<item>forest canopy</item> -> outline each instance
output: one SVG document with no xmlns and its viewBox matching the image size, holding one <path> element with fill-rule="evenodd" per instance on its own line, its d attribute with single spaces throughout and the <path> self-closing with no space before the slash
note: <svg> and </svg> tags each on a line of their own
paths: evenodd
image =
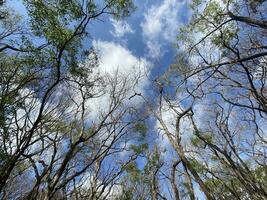
<svg viewBox="0 0 267 200">
<path fill-rule="evenodd" d="M 56 200 L 60 199 L 81 200 L 158 200 L 162 199 L 191 200 L 203 199 L 212 200 L 267 200 L 267 14 L 267 2 L 263 0 L 166 0 L 141 2 L 137 0 L 27 0 L 15 1 L 0 1 L 0 185 L 0 200 Z M 142 11 L 144 21 L 139 22 Z M 136 49 L 128 50 L 129 45 Z"/>
</svg>

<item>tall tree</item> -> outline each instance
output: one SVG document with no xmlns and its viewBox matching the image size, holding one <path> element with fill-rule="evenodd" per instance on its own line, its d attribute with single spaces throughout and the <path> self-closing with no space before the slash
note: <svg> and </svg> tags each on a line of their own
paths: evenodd
<svg viewBox="0 0 267 200">
<path fill-rule="evenodd" d="M 0 197 L 4 199 L 16 198 L 23 195 L 28 199 L 34 199 L 38 198 L 53 199 L 55 195 L 68 196 L 74 188 L 72 184 L 74 180 L 80 184 L 82 174 L 88 173 L 95 164 L 101 162 L 124 150 L 123 143 L 128 140 L 125 135 L 132 130 L 134 120 L 130 123 L 123 122 L 126 116 L 130 117 L 130 108 L 123 106 L 123 102 L 126 98 L 126 91 L 129 91 L 129 84 L 121 84 L 127 82 L 126 78 L 111 77 L 105 82 L 97 72 L 98 59 L 94 49 L 82 47 L 82 40 L 88 35 L 87 28 L 92 20 L 98 19 L 101 15 L 109 15 L 118 18 L 127 16 L 134 7 L 131 0 L 110 0 L 104 1 L 100 4 L 95 1 L 36 1 L 26 0 L 22 1 L 27 11 L 27 21 L 23 21 L 23 17 L 11 16 L 14 11 L 8 10 L 6 17 L 1 20 L 1 41 L 0 54 L 1 64 L 0 87 L 1 91 L 0 104 Z M 101 95 L 111 95 L 105 111 L 99 112 L 98 120 L 91 124 L 88 118 L 90 100 Z M 28 186 L 20 191 L 14 187 L 13 183 L 26 176 L 26 174 L 30 174 Z M 120 174 L 120 170 L 115 173 L 107 172 L 107 180 L 103 179 L 105 187 L 109 187 L 111 182 Z M 133 157 L 113 166 L 118 170 L 135 158 L 133 154 Z M 108 90 L 103 91 L 108 83 Z M 39 196 L 41 189 L 43 197 Z"/>
<path fill-rule="evenodd" d="M 266 14 L 266 1 L 219 1 L 213 0 L 199 1 L 193 1 L 191 5 L 192 15 L 190 22 L 179 31 L 178 39 L 177 62 L 171 65 L 165 75 L 158 82 L 159 99 L 154 106 L 152 99 L 144 98 L 152 113 L 160 124 L 160 128 L 177 154 L 178 164 L 172 165 L 179 170 L 184 171 L 183 178 L 178 179 L 175 170 L 170 170 L 169 174 L 173 174 L 171 184 L 177 199 L 179 193 L 179 180 L 189 186 L 192 180 L 194 187 L 184 187 L 180 190 L 188 190 L 188 197 L 196 188 L 200 188 L 205 195 L 207 199 L 266 199 L 266 181 L 256 175 L 266 168 L 266 107 L 267 103 L 266 74 Z"/>
</svg>

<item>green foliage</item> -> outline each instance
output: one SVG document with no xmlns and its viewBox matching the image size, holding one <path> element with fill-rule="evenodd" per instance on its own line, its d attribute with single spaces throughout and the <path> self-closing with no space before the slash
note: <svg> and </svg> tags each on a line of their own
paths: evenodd
<svg viewBox="0 0 267 200">
<path fill-rule="evenodd" d="M 221 6 L 218 1 L 212 0 L 207 4 L 207 5 L 203 13 L 204 16 L 206 17 L 210 17 L 210 19 L 213 19 L 211 20 L 217 23 L 221 23 L 224 18 L 224 11 L 222 7 Z"/>
<path fill-rule="evenodd" d="M 115 200 L 132 200 L 134 195 L 133 196 L 133 192 L 131 188 L 129 189 L 124 189 L 122 193 L 119 197 L 115 197 Z"/>
<path fill-rule="evenodd" d="M 190 162 L 192 166 L 197 172 L 201 174 L 202 173 L 203 173 L 205 168 L 204 165 L 203 165 L 198 161 L 195 159 L 190 159 Z"/>
<path fill-rule="evenodd" d="M 134 131 L 137 132 L 141 133 L 144 137 L 145 136 L 148 130 L 147 126 L 145 124 L 139 123 L 134 126 Z"/>
<path fill-rule="evenodd" d="M 144 152 L 148 149 L 148 144 L 146 143 L 138 145 L 136 145 L 132 144 L 130 147 L 131 150 L 137 154 L 140 154 Z"/>
<path fill-rule="evenodd" d="M 238 180 L 238 179 L 228 176 L 230 177 L 224 176 L 226 177 L 221 177 L 221 179 L 219 179 L 211 178 L 206 180 L 205 183 L 211 190 L 215 195 L 222 196 L 226 199 L 236 199 L 236 196 L 233 195 L 229 189 L 230 188 L 234 190 L 238 193 L 241 192 L 240 195 L 245 197 L 247 195 L 243 192 L 242 194 L 242 191 L 244 191 L 242 187 L 243 187 Z M 234 185 L 234 189 L 233 187 Z"/>
<path fill-rule="evenodd" d="M 123 191 L 125 191 L 125 195 L 122 195 L 121 199 L 138 199 L 142 200 L 145 199 L 149 199 L 151 196 L 151 187 L 154 176 L 158 176 L 157 175 L 158 170 L 162 167 L 162 161 L 159 148 L 156 145 L 153 149 L 149 149 L 146 144 L 144 147 L 145 147 L 144 152 L 142 153 L 145 158 L 146 158 L 145 163 L 143 168 L 138 168 L 136 162 L 132 162 L 129 166 L 128 164 L 126 171 L 127 173 L 124 180 L 123 185 Z"/>
<path fill-rule="evenodd" d="M 202 0 L 192 0 L 191 5 L 190 3 L 190 8 L 193 9 L 196 7 L 198 7 L 200 4 L 201 6 Z"/>
<path fill-rule="evenodd" d="M 79 1 L 74 1 L 64 0 L 58 1 L 54 0 L 50 1 L 42 0 L 38 1 L 34 0 L 24 0 L 25 4 L 28 10 L 28 13 L 31 18 L 31 26 L 33 31 L 37 36 L 41 37 L 45 37 L 48 41 L 57 46 L 61 45 L 73 35 L 74 27 L 78 27 L 78 21 L 87 16 L 94 16 L 100 11 L 95 1 L 91 1 L 87 3 L 87 9 L 88 10 L 84 11 L 82 6 Z M 107 7 L 114 16 L 119 17 L 124 17 L 129 15 L 134 8 L 133 2 L 130 0 L 118 0 L 110 2 L 106 0 Z"/>
<path fill-rule="evenodd" d="M 141 172 L 138 168 L 136 163 L 135 162 L 131 162 L 131 163 L 127 165 L 126 170 L 126 171 L 129 175 L 131 180 L 134 182 L 139 181 L 142 175 L 141 176 Z"/>
<path fill-rule="evenodd" d="M 226 45 L 230 46 L 232 41 L 236 38 L 238 30 L 233 23 L 229 23 L 228 26 L 223 29 L 222 28 L 222 32 L 217 34 L 214 34 L 212 38 L 211 37 L 211 42 L 217 47 L 222 50 L 224 49 L 224 45 L 226 44 Z"/>
<path fill-rule="evenodd" d="M 267 187 L 267 166 L 262 166 L 257 168 L 256 168 L 253 173 L 254 173 L 254 175 L 256 179 L 257 180 L 263 184 L 263 185 Z"/>
<path fill-rule="evenodd" d="M 7 160 L 9 155 L 5 154 L 7 153 L 3 151 L 5 150 L 0 149 L 0 167 L 5 161 L 6 163 L 6 159 Z"/>
<path fill-rule="evenodd" d="M 58 1 L 46 1 L 42 0 L 38 1 L 32 0 L 25 0 L 25 4 L 28 10 L 28 13 L 31 18 L 31 25 L 32 29 L 37 36 L 44 37 L 50 42 L 58 46 L 68 39 L 69 39 L 73 32 L 70 26 L 70 23 L 82 17 L 83 15 L 81 11 L 80 7 L 76 1 L 70 1 L 66 0 Z"/>
<path fill-rule="evenodd" d="M 113 0 L 111 7 L 110 5 L 110 10 L 114 15 L 115 18 L 119 18 L 129 16 L 129 15 L 135 8 L 135 7 L 132 0 L 115 0 L 114 2 Z M 109 0 L 106 0 L 106 2 L 109 2 Z"/>
<path fill-rule="evenodd" d="M 197 137 L 195 136 L 191 138 L 191 144 L 195 146 L 198 146 L 203 143 L 202 140 L 201 140 Z"/>
<path fill-rule="evenodd" d="M 203 134 L 203 137 L 207 144 L 208 143 L 212 143 L 213 139 L 213 137 L 212 133 L 205 133 L 207 134 Z"/>
<path fill-rule="evenodd" d="M 217 178 L 209 178 L 205 180 L 205 184 L 211 189 L 214 194 L 222 196 L 227 199 L 235 199 L 236 197 L 229 189 L 229 188 L 233 190 L 238 193 L 241 197 L 245 198 L 248 194 L 246 192 L 245 186 L 241 184 L 241 183 L 238 179 L 238 178 L 232 175 L 228 172 L 229 170 L 228 166 L 226 169 L 223 169 L 223 173 L 218 175 L 217 174 Z M 252 170 L 252 174 L 255 178 L 254 182 L 255 181 L 262 184 L 265 188 L 267 185 L 267 177 L 266 173 L 267 171 L 266 167 L 259 167 L 254 170 Z"/>
</svg>

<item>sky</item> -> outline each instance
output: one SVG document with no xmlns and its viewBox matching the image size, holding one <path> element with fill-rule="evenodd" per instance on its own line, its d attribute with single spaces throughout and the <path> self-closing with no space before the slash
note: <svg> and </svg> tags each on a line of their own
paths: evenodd
<svg viewBox="0 0 267 200">
<path fill-rule="evenodd" d="M 169 65 L 175 62 L 175 54 L 176 50 L 174 46 L 176 42 L 176 38 L 180 27 L 187 23 L 190 17 L 190 13 L 188 7 L 189 0 L 133 0 L 136 7 L 135 11 L 130 14 L 130 16 L 118 21 L 107 15 L 100 16 L 98 20 L 92 21 L 87 28 L 90 35 L 82 42 L 85 49 L 93 46 L 98 52 L 100 56 L 100 68 L 110 71 L 116 68 L 119 68 L 125 72 L 131 71 L 134 66 L 142 64 L 141 65 L 147 68 L 150 80 L 153 80 L 162 75 Z M 19 11 L 19 13 L 27 17 L 26 10 L 20 0 L 9 0 L 7 2 L 10 7 Z"/>
<path fill-rule="evenodd" d="M 92 37 L 90 40 L 93 40 L 93 44 L 103 47 L 107 46 L 111 47 L 109 52 L 115 63 L 109 62 L 110 67 L 116 67 L 113 65 L 124 65 L 125 68 L 130 68 L 130 66 L 125 66 L 124 60 L 129 58 L 124 56 L 124 59 L 119 58 L 118 51 L 128 51 L 128 56 L 132 56 L 138 59 L 142 59 L 149 63 L 150 74 L 153 78 L 162 74 L 170 64 L 174 62 L 174 51 L 175 53 L 174 45 L 179 27 L 188 20 L 189 14 L 186 7 L 188 1 L 180 0 L 135 0 L 136 10 L 128 17 L 119 21 L 109 18 L 103 17 L 103 21 L 95 21 L 88 29 Z M 118 50 L 116 55 L 112 50 L 112 48 Z M 119 63 L 116 59 L 120 60 Z"/>
</svg>

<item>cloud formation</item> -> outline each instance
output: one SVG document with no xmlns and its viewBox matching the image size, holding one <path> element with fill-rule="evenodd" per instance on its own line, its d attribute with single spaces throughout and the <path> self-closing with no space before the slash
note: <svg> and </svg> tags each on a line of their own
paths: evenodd
<svg viewBox="0 0 267 200">
<path fill-rule="evenodd" d="M 130 25 L 125 21 L 120 20 L 116 20 L 112 18 L 110 20 L 114 30 L 111 30 L 110 33 L 115 37 L 120 38 L 124 36 L 125 34 L 134 33 L 134 31 Z"/>
<path fill-rule="evenodd" d="M 97 116 L 98 111 L 103 112 L 110 101 L 110 93 L 113 85 L 112 82 L 116 81 L 117 85 L 116 88 L 118 91 L 122 89 L 127 90 L 126 94 L 127 99 L 135 93 L 133 92 L 145 93 L 145 88 L 148 86 L 149 82 L 147 78 L 144 74 L 148 73 L 151 65 L 146 59 L 142 58 L 138 58 L 130 51 L 126 48 L 116 43 L 99 40 L 93 41 L 93 46 L 96 50 L 98 54 L 99 58 L 99 66 L 97 69 L 97 73 L 104 77 L 105 81 L 109 81 L 110 82 L 105 89 L 106 94 L 103 95 L 97 98 L 93 98 L 90 102 L 91 114 L 93 118 Z M 133 101 L 127 100 L 125 104 L 135 105 L 139 103 L 135 100 Z"/>
<path fill-rule="evenodd" d="M 180 13 L 182 12 L 182 8 L 186 1 L 168 0 L 164 0 L 162 4 L 158 5 L 154 5 L 150 7 L 144 16 L 144 20 L 141 24 L 144 39 L 149 52 L 149 56 L 153 58 L 160 58 L 162 49 L 162 44 L 167 42 L 168 43 L 173 42 L 178 32 L 178 28 L 181 23 L 181 20 L 179 20 Z"/>
</svg>

